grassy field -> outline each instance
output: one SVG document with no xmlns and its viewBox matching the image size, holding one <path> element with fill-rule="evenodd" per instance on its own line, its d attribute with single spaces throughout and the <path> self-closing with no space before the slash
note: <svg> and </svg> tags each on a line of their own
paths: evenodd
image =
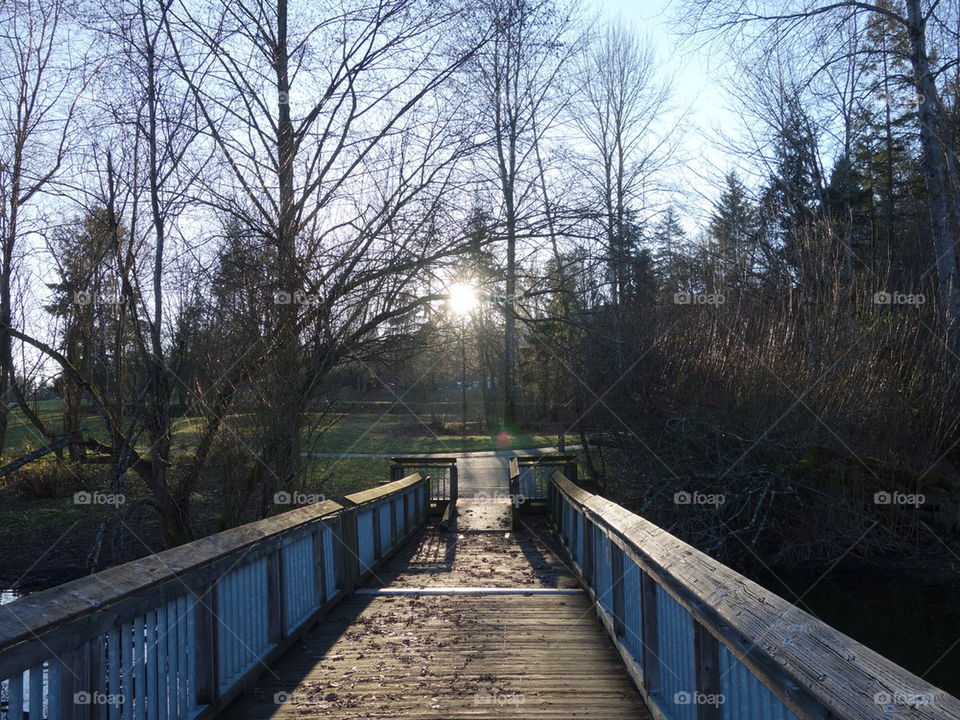
<svg viewBox="0 0 960 720">
<path fill-rule="evenodd" d="M 304 448 L 306 452 L 367 454 L 454 453 L 468 451 L 537 447 L 555 443 L 555 436 L 531 433 L 480 434 L 474 429 L 464 434 L 438 423 L 431 423 L 428 414 L 419 415 L 405 407 L 391 409 L 391 403 L 363 403 L 363 411 L 341 414 L 334 425 L 318 436 L 308 432 L 304 436 Z M 20 411 L 16 408 L 11 414 L 5 450 L 9 456 L 43 445 L 45 440 Z M 200 426 L 200 417 L 182 416 L 174 420 L 174 445 L 176 450 L 189 452 Z M 34 410 L 54 432 L 62 433 L 62 416 L 58 399 L 34 403 Z M 93 414 L 83 420 L 89 432 L 102 441 L 107 440 L 101 421 Z M 240 432 L 246 424 L 245 416 L 231 415 L 224 420 L 226 426 Z"/>
<path fill-rule="evenodd" d="M 37 586 L 53 585 L 81 573 L 100 521 L 111 512 L 105 508 L 81 507 L 72 503 L 75 491 L 105 489 L 108 465 L 57 464 L 52 455 L 0 480 L 0 585 L 24 581 Z M 458 407 L 450 404 L 431 407 L 421 402 L 399 407 L 388 401 L 355 403 L 322 433 L 305 433 L 302 446 L 305 453 L 402 455 L 425 453 L 453 454 L 470 451 L 548 446 L 555 443 L 556 437 L 530 433 L 481 433 L 474 422 L 463 435 L 460 426 L 443 423 L 457 418 Z M 373 487 L 389 476 L 389 460 L 384 457 L 305 457 L 298 490 L 333 497 Z M 156 515 L 143 502 L 149 500 L 149 491 L 136 473 L 129 473 L 124 491 L 129 505 L 141 507 L 128 518 L 130 529 L 123 552 L 127 560 L 160 549 Z M 194 521 L 201 534 L 216 531 L 223 495 L 223 480 L 216 473 L 202 479 L 192 498 Z M 3 461 L 10 460 L 47 442 L 17 409 L 11 415 Z M 189 453 L 194 446 L 201 419 L 195 417 L 177 417 L 174 423 L 174 455 Z M 36 402 L 32 408 L 55 433 L 63 432 L 59 400 Z M 91 414 L 85 420 L 87 434 L 108 442 L 100 420 Z M 243 435 L 248 418 L 233 414 L 224 420 L 228 430 Z M 38 564 L 23 547 L 47 548 L 55 539 L 56 552 L 43 554 Z"/>
<path fill-rule="evenodd" d="M 455 454 L 460 452 L 549 446 L 556 442 L 555 436 L 531 433 L 480 433 L 468 424 L 468 434 L 431 419 L 428 407 L 423 403 L 397 406 L 388 401 L 372 401 L 357 405 L 360 411 L 341 414 L 333 425 L 320 434 L 306 432 L 303 439 L 304 452 L 327 454 L 380 454 L 397 455 L 427 453 Z M 337 496 L 372 487 L 389 475 L 389 460 L 382 458 L 306 458 L 301 487 Z M 10 459 L 45 443 L 44 439 L 18 409 L 11 413 L 5 457 Z M 174 420 L 174 454 L 190 452 L 200 427 L 199 417 L 181 416 Z M 55 433 L 62 430 L 61 406 L 58 400 L 36 402 L 32 408 Z M 85 418 L 87 430 L 103 442 L 108 440 L 98 417 L 90 415 Z M 244 432 L 245 416 L 231 415 L 224 421 L 227 427 L 239 433 Z M 142 442 L 137 449 L 147 451 Z"/>
<path fill-rule="evenodd" d="M 410 412 L 392 413 L 373 413 L 366 412 L 342 415 L 337 424 L 319 437 L 308 441 L 309 450 L 315 452 L 350 453 L 382 453 L 399 454 L 422 453 L 454 453 L 470 451 L 536 447 L 552 445 L 557 441 L 555 436 L 530 433 L 481 434 L 471 431 L 465 435 L 453 430 L 431 426 L 427 420 Z"/>
</svg>

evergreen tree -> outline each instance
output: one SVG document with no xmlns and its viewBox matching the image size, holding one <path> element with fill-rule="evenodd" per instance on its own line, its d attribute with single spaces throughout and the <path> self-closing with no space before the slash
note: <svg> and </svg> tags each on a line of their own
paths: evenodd
<svg viewBox="0 0 960 720">
<path fill-rule="evenodd" d="M 742 288 L 747 286 L 757 258 L 757 245 L 759 228 L 757 210 L 749 198 L 746 189 L 735 172 L 730 172 L 725 179 L 725 186 L 715 206 L 709 224 L 710 248 L 716 260 L 716 275 L 713 279 L 715 285 L 730 288 Z"/>
</svg>

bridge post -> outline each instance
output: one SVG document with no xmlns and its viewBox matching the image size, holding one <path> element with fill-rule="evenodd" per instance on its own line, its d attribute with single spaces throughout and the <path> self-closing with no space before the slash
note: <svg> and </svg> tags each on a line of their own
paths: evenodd
<svg viewBox="0 0 960 720">
<path fill-rule="evenodd" d="M 450 468 L 450 503 L 455 508 L 458 497 L 458 468 L 456 459 L 454 458 Z"/>
<path fill-rule="evenodd" d="M 51 682 L 50 691 L 59 693 L 60 716 L 66 720 L 91 720 L 97 716 L 98 708 L 92 701 L 85 704 L 76 702 L 76 694 L 81 693 L 93 694 L 99 691 L 99 684 L 94 681 L 94 669 L 100 666 L 99 644 L 97 640 L 85 642 L 77 648 L 61 654 L 60 665 L 59 688 L 55 688 Z"/>
<path fill-rule="evenodd" d="M 590 521 L 585 512 L 582 513 L 583 525 L 583 545 L 582 574 L 589 588 L 596 588 L 594 574 L 594 539 L 593 525 Z"/>
<path fill-rule="evenodd" d="M 511 508 L 511 527 L 515 532 L 520 526 L 519 517 L 520 474 L 518 457 L 514 457 L 509 462 L 509 489 L 508 491 Z"/>
<path fill-rule="evenodd" d="M 195 622 L 196 634 L 195 643 L 196 653 L 194 665 L 196 675 L 195 700 L 197 705 L 214 704 L 219 696 L 219 673 L 218 638 L 219 628 L 217 602 L 217 583 L 213 581 L 207 585 L 203 591 L 195 595 Z"/>
<path fill-rule="evenodd" d="M 277 643 L 284 638 L 286 627 L 286 611 L 284 599 L 285 571 L 282 548 L 278 548 L 269 554 L 268 559 L 268 634 L 270 642 Z"/>
<path fill-rule="evenodd" d="M 719 696 L 721 692 L 719 665 L 719 647 L 717 639 L 699 622 L 694 621 L 694 635 L 697 691 L 703 695 Z M 697 707 L 697 720 L 721 720 L 721 705 L 717 703 L 706 703 L 700 702 Z"/>
<path fill-rule="evenodd" d="M 625 604 L 624 581 L 624 554 L 622 548 L 611 541 L 612 606 L 614 625 L 614 631 L 617 636 L 623 636 L 625 631 L 624 608 Z"/>
<path fill-rule="evenodd" d="M 377 503 L 373 508 L 371 513 L 373 532 L 374 560 L 379 560 L 382 556 L 381 520 L 380 515 L 382 508 L 382 504 Z M 419 517 L 419 511 L 417 515 Z"/>
<path fill-rule="evenodd" d="M 355 508 L 349 507 L 341 511 L 339 518 L 339 531 L 337 535 L 340 544 L 339 553 L 341 561 L 338 565 L 340 572 L 339 577 L 341 589 L 346 593 L 352 591 L 359 577 L 359 557 L 357 515 Z"/>
<path fill-rule="evenodd" d="M 399 541 L 398 523 L 397 504 L 392 498 L 389 502 L 391 520 L 390 524 L 391 528 L 391 548 L 397 545 Z"/>
<path fill-rule="evenodd" d="M 643 648 L 643 672 L 645 689 L 651 693 L 658 690 L 660 682 L 659 663 L 659 644 L 658 633 L 656 583 L 647 572 L 641 571 L 642 636 Z"/>
<path fill-rule="evenodd" d="M 325 605 L 327 600 L 326 573 L 326 556 L 324 544 L 324 539 L 325 525 L 321 523 L 318 529 L 312 535 L 313 543 L 314 577 L 315 592 L 318 606 Z"/>
</svg>

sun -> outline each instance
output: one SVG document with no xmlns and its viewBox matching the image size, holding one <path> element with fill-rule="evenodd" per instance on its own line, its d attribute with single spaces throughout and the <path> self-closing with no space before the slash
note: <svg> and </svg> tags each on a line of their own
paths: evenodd
<svg viewBox="0 0 960 720">
<path fill-rule="evenodd" d="M 448 306 L 451 312 L 456 315 L 462 317 L 469 315 L 475 309 L 478 304 L 478 298 L 476 288 L 469 284 L 465 283 L 455 283 L 449 287 L 448 302 Z"/>
</svg>

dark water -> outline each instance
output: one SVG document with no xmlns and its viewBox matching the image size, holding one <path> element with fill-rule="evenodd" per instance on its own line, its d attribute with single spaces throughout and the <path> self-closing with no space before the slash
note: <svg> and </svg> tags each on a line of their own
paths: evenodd
<svg viewBox="0 0 960 720">
<path fill-rule="evenodd" d="M 762 585 L 803 608 L 823 621 L 947 692 L 960 697 L 960 575 L 952 582 L 930 582 L 920 573 L 832 570 L 825 577 L 822 571 L 778 572 L 776 579 L 768 573 L 749 573 Z"/>
</svg>

